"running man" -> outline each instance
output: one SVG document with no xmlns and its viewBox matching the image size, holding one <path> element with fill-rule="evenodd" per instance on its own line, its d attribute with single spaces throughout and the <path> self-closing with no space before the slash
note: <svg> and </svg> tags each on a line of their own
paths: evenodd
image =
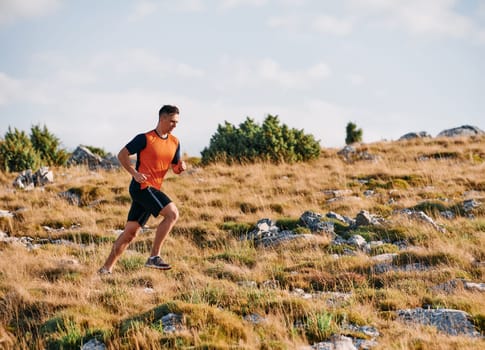
<svg viewBox="0 0 485 350">
<path fill-rule="evenodd" d="M 179 174 L 186 170 L 186 163 L 181 160 L 179 140 L 171 134 L 179 121 L 179 110 L 176 106 L 164 105 L 159 112 L 158 124 L 154 130 L 136 136 L 119 152 L 118 157 L 120 163 L 132 176 L 129 191 L 132 201 L 124 231 L 120 235 L 114 243 L 111 252 L 99 273 L 104 274 L 110 274 L 114 265 L 148 220 L 151 214 L 155 217 L 162 215 L 163 219 L 157 228 L 150 256 L 144 266 L 163 270 L 168 270 L 172 267 L 161 259 L 160 254 L 163 243 L 179 217 L 179 213 L 177 207 L 166 194 L 161 191 L 162 182 L 170 166 L 175 174 Z M 129 157 L 133 154 L 137 155 L 136 165 L 133 167 Z"/>
</svg>

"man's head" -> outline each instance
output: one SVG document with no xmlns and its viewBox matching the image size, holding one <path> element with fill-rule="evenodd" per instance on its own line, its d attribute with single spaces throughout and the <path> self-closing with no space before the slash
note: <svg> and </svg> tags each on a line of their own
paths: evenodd
<svg viewBox="0 0 485 350">
<path fill-rule="evenodd" d="M 170 105 L 164 105 L 159 112 L 159 120 L 158 125 L 159 123 L 160 131 L 164 134 L 171 133 L 176 126 L 179 120 L 179 111 L 178 107 Z"/>
<path fill-rule="evenodd" d="M 159 117 L 161 117 L 163 115 L 169 115 L 176 114 L 180 114 L 179 111 L 178 107 L 170 105 L 165 105 L 160 109 L 159 113 Z"/>
</svg>

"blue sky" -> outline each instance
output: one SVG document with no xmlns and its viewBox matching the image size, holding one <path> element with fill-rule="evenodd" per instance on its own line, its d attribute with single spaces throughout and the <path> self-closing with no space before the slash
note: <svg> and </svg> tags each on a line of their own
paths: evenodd
<svg viewBox="0 0 485 350">
<path fill-rule="evenodd" d="M 79 144 L 97 146 L 116 154 L 134 135 L 155 128 L 158 109 L 164 104 L 175 104 L 181 108 L 180 122 L 174 134 L 180 138 L 183 152 L 196 156 L 207 146 L 218 125 L 227 121 L 239 126 L 248 116 L 261 123 L 268 114 L 278 115 L 281 122 L 314 135 L 324 147 L 343 147 L 345 139 L 345 126 L 351 120 L 364 130 L 364 142 L 394 140 L 410 131 L 426 131 L 434 136 L 442 130 L 466 124 L 485 129 L 485 0 L 180 0 L 176 1 L 122 0 L 118 1 L 30 0 L 0 0 L 0 137 L 4 135 L 9 125 L 29 132 L 32 125 L 42 124 L 60 138 L 64 147 L 72 151 Z"/>
</svg>

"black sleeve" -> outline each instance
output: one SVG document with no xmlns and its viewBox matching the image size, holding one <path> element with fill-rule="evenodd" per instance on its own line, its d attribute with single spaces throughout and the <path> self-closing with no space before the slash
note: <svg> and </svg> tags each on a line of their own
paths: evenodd
<svg viewBox="0 0 485 350">
<path fill-rule="evenodd" d="M 145 134 L 138 134 L 125 146 L 128 150 L 130 155 L 133 154 L 138 153 L 143 149 L 146 147 L 146 138 Z"/>
<path fill-rule="evenodd" d="M 178 162 L 179 162 L 181 158 L 180 151 L 180 143 L 179 143 L 173 159 L 171 163 L 174 164 L 178 164 Z"/>
</svg>

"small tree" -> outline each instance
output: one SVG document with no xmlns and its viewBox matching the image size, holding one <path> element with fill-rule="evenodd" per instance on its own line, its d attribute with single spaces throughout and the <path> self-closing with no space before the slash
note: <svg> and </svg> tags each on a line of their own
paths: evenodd
<svg viewBox="0 0 485 350">
<path fill-rule="evenodd" d="M 357 129 L 357 125 L 351 122 L 349 122 L 346 127 L 346 137 L 345 141 L 347 145 L 362 141 L 362 137 L 363 133 L 362 129 Z"/>
<path fill-rule="evenodd" d="M 38 151 L 34 148 L 30 139 L 24 131 L 20 131 L 14 127 L 14 131 L 9 127 L 5 135 L 3 142 L 0 143 L 0 158 L 1 162 L 0 165 L 3 170 L 9 172 L 16 172 L 28 169 L 34 169 L 39 166 L 41 160 Z"/>
<path fill-rule="evenodd" d="M 65 150 L 59 148 L 60 146 L 60 141 L 54 134 L 50 133 L 45 124 L 42 129 L 39 125 L 31 126 L 31 133 L 30 138 L 32 145 L 38 152 L 40 156 L 42 163 L 46 165 L 64 165 L 68 159 L 69 155 Z"/>
<path fill-rule="evenodd" d="M 219 125 L 216 132 L 211 138 L 209 147 L 204 148 L 202 152 L 202 163 L 206 164 L 217 161 L 224 161 L 228 163 L 249 161 L 266 160 L 276 163 L 285 162 L 291 163 L 297 161 L 305 161 L 317 158 L 320 154 L 320 143 L 314 139 L 313 135 L 305 135 L 302 130 L 291 129 L 285 125 L 281 125 L 277 116 L 268 115 L 261 126 L 257 124 L 249 117 L 241 124 L 237 127 L 231 124 L 226 121 L 224 125 Z"/>
</svg>

